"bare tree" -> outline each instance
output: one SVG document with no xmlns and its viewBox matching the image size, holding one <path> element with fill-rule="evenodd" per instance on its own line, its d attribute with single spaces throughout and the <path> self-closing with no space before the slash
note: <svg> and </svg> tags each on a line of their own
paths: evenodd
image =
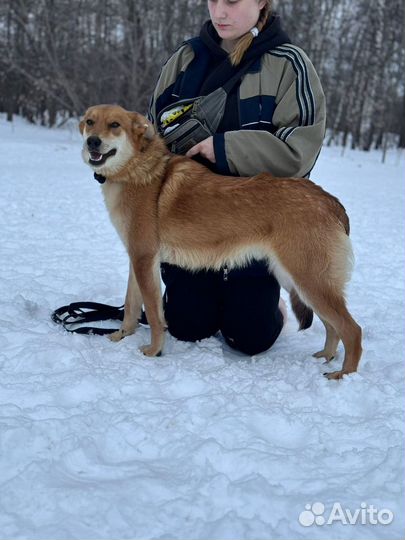
<svg viewBox="0 0 405 540">
<path fill-rule="evenodd" d="M 58 118 L 80 115 L 87 106 L 96 103 L 119 103 L 128 108 L 145 112 L 151 94 L 163 64 L 184 39 L 198 34 L 202 24 L 208 17 L 206 3 L 199 0 L 151 0 L 142 3 L 134 0 L 0 0 L 0 111 L 6 112 L 9 121 L 16 112 L 33 121 L 53 126 Z M 373 147 L 384 148 L 395 141 L 401 147 L 405 147 L 405 91 L 404 87 L 405 57 L 405 0 L 313 0 L 307 4 L 301 0 L 283 0 L 275 4 L 293 41 L 307 52 L 319 74 L 327 96 L 329 140 L 368 150 Z"/>
</svg>

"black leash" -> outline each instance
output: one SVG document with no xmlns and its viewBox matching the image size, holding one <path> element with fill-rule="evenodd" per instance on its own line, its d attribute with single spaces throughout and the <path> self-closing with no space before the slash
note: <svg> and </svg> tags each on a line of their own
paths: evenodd
<svg viewBox="0 0 405 540">
<path fill-rule="evenodd" d="M 119 328 L 102 328 L 91 326 L 82 326 L 75 328 L 77 324 L 109 320 L 117 320 L 122 321 L 124 317 L 124 305 L 118 307 L 94 302 L 75 302 L 57 309 L 52 313 L 51 317 L 54 322 L 63 326 L 65 330 L 71 333 L 99 335 L 104 335 L 114 333 Z M 145 312 L 143 310 L 138 323 L 146 325 L 148 324 Z"/>
<path fill-rule="evenodd" d="M 117 328 L 101 328 L 90 326 L 84 326 L 73 328 L 78 324 L 98 321 L 111 320 L 118 320 L 122 321 L 124 316 L 124 306 L 117 307 L 95 302 L 77 302 L 58 308 L 53 312 L 51 317 L 54 322 L 63 326 L 67 331 L 72 333 L 104 335 L 109 334 L 119 329 Z"/>
</svg>

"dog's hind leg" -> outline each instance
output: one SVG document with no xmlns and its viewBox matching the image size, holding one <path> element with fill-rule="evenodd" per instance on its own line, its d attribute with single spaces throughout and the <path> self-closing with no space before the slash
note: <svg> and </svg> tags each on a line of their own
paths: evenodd
<svg viewBox="0 0 405 540">
<path fill-rule="evenodd" d="M 323 319 L 321 320 L 324 325 L 326 332 L 326 339 L 324 349 L 312 355 L 316 358 L 325 358 L 327 363 L 331 361 L 336 355 L 337 348 L 340 340 L 338 335 L 335 330 L 333 326 Z"/>
<path fill-rule="evenodd" d="M 343 375 L 357 371 L 362 352 L 362 347 L 361 343 L 362 339 L 362 329 L 354 320 L 346 308 L 345 308 L 344 313 L 335 324 L 335 329 L 343 342 L 345 350 L 345 355 L 342 368 L 341 370 L 324 374 L 329 379 L 339 379 L 343 377 Z"/>
<path fill-rule="evenodd" d="M 138 325 L 138 320 L 141 313 L 142 301 L 142 297 L 131 262 L 129 264 L 129 272 L 127 290 L 124 309 L 124 318 L 120 329 L 108 336 L 113 341 L 118 341 L 129 335 L 133 334 Z"/>
<path fill-rule="evenodd" d="M 356 371 L 360 360 L 362 351 L 361 342 L 362 329 L 354 320 L 347 309 L 344 297 L 343 292 L 332 288 L 325 283 L 326 280 L 320 280 L 317 284 L 316 288 L 306 287 L 299 287 L 316 314 L 333 328 L 337 336 L 342 340 L 345 351 L 345 355 L 342 370 L 324 374 L 329 379 L 340 379 L 345 374 L 351 373 Z M 333 332 L 330 334 L 329 345 L 333 344 L 336 339 Z M 326 342 L 326 347 L 328 344 L 328 336 Z"/>
</svg>

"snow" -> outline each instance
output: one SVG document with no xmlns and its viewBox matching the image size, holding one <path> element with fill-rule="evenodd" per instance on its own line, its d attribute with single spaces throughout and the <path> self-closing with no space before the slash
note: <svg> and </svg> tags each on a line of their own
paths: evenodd
<svg viewBox="0 0 405 540">
<path fill-rule="evenodd" d="M 341 199 L 350 214 L 356 265 L 348 291 L 349 308 L 364 330 L 364 352 L 359 371 L 340 381 L 327 381 L 321 373 L 341 366 L 342 347 L 332 369 L 310 355 L 323 345 L 324 329 L 317 318 L 311 328 L 299 334 L 291 310 L 283 333 L 270 351 L 252 358 L 236 353 L 214 337 L 195 344 L 179 342 L 169 336 L 163 357 L 147 359 L 137 349 L 149 339 L 147 327 L 116 344 L 103 336 L 70 335 L 50 320 L 52 309 L 74 301 L 89 300 L 121 305 L 126 291 L 127 257 L 106 212 L 99 187 L 80 157 L 80 139 L 75 122 L 60 130 L 29 125 L 17 117 L 11 125 L 0 114 L 0 219 L 1 233 L 0 302 L 0 539 L 138 539 L 142 538 L 235 539 L 399 539 L 404 537 L 404 204 L 404 156 L 392 151 L 383 165 L 380 155 L 324 147 L 312 178 Z M 372 507 L 392 511 L 392 523 L 383 524 L 360 518 L 352 525 L 340 520 L 325 522 L 335 503 L 351 511 Z M 325 519 L 317 517 L 317 524 L 302 526 L 298 517 L 314 503 L 323 503 Z M 319 514 L 323 505 L 312 507 Z"/>
</svg>

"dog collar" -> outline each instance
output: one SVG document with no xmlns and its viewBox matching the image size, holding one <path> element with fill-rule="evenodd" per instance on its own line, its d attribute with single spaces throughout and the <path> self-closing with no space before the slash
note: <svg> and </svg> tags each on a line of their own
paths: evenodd
<svg viewBox="0 0 405 540">
<path fill-rule="evenodd" d="M 102 175 L 95 173 L 94 172 L 94 176 L 95 180 L 96 180 L 101 184 L 102 184 L 106 181 L 106 177 L 105 177 Z"/>
</svg>

